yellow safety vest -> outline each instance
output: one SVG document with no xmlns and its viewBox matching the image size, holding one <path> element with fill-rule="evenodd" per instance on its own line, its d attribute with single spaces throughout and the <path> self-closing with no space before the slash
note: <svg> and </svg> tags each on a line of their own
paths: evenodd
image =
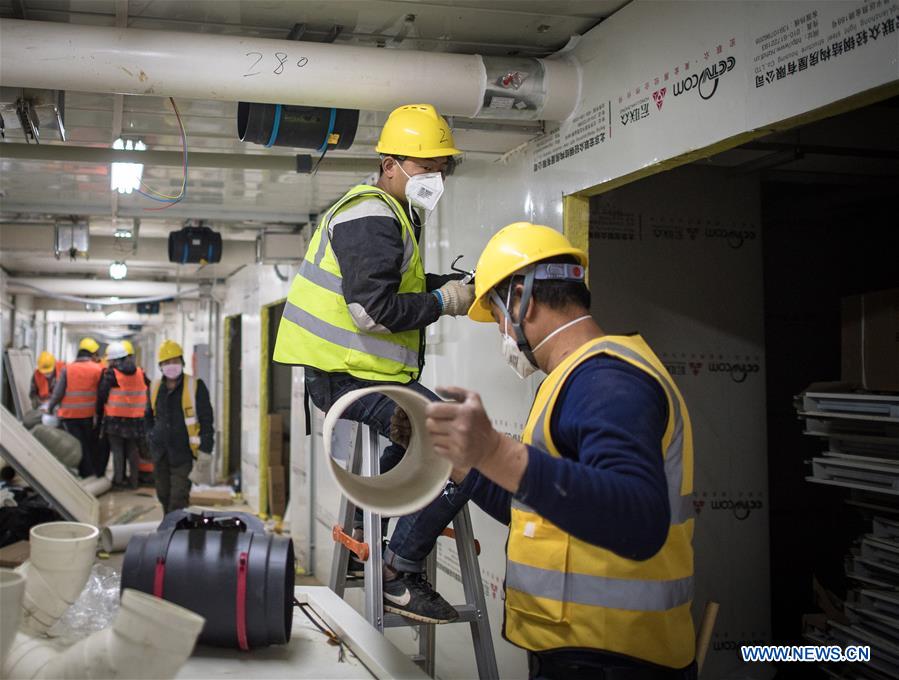
<svg viewBox="0 0 899 680">
<path fill-rule="evenodd" d="M 196 412 L 196 395 L 198 382 L 194 377 L 187 374 L 182 374 L 183 380 L 181 405 L 188 436 L 189 446 L 195 459 L 201 442 L 200 433 L 200 426 Z M 161 380 L 156 379 L 151 385 L 151 407 L 155 418 L 157 410 L 157 399 L 161 384 Z"/>
<path fill-rule="evenodd" d="M 668 538 L 659 552 L 645 561 L 632 560 L 571 536 L 519 501 L 513 499 L 508 549 L 504 635 L 511 643 L 533 652 L 567 648 L 587 648 L 621 654 L 671 668 L 682 668 L 694 661 L 695 639 L 690 609 L 693 595 L 693 452 L 691 423 L 682 396 L 662 363 L 640 336 L 604 336 L 584 344 L 552 371 L 540 387 L 524 431 L 523 441 L 560 458 L 550 432 L 552 413 L 566 379 L 584 360 L 602 353 L 614 356 L 650 374 L 662 387 L 667 397 L 669 417 L 662 445 L 671 514 Z M 616 517 L 597 517 L 596 522 L 615 522 Z"/>
<path fill-rule="evenodd" d="M 330 244 L 329 225 L 337 214 L 356 208 L 362 217 L 367 209 L 359 205 L 368 201 L 383 201 L 400 223 L 405 251 L 398 294 L 426 292 L 425 274 L 413 226 L 401 205 L 383 190 L 369 185 L 359 185 L 354 187 L 331 207 L 322 219 L 310 242 L 304 259 L 292 283 L 280 324 L 273 357 L 279 363 L 310 366 L 327 372 L 344 372 L 366 380 L 406 383 L 418 377 L 420 371 L 419 352 L 422 331 L 414 329 L 395 333 L 368 332 L 359 328 L 353 318 L 342 292 L 342 276 L 340 267 Z M 361 240 L 367 235 L 359 234 Z"/>
</svg>

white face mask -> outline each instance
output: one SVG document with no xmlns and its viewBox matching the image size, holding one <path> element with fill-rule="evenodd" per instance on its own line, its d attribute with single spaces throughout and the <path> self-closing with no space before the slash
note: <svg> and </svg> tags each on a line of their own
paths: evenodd
<svg viewBox="0 0 899 680">
<path fill-rule="evenodd" d="M 508 317 L 505 317 L 502 344 L 502 351 L 503 357 L 519 378 L 524 379 L 533 374 L 539 367 L 535 366 L 518 346 L 517 342 L 508 332 Z M 590 315 L 584 315 L 566 323 L 550 333 L 531 350 L 532 355 L 549 340 L 556 335 L 569 327 L 582 321 L 591 318 Z"/>
<path fill-rule="evenodd" d="M 524 353 L 519 347 L 515 338 L 508 334 L 508 319 L 506 317 L 502 337 L 502 355 L 506 362 L 518 376 L 519 378 L 524 379 L 533 374 L 538 369 L 530 361 Z"/>
<path fill-rule="evenodd" d="M 405 194 L 410 207 L 416 207 L 424 210 L 426 215 L 435 209 L 444 191 L 443 175 L 439 172 L 419 174 L 412 176 L 408 175 L 399 162 L 397 162 L 398 168 L 409 178 L 405 188 Z"/>
<path fill-rule="evenodd" d="M 162 367 L 162 372 L 166 378 L 172 379 L 176 379 L 182 374 L 183 368 L 180 364 L 167 364 Z"/>
</svg>

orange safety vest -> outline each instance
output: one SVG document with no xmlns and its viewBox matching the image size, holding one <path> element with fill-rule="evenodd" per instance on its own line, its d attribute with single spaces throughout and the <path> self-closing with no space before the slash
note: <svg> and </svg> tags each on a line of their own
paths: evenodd
<svg viewBox="0 0 899 680">
<path fill-rule="evenodd" d="M 114 368 L 113 370 L 118 386 L 111 389 L 104 410 L 106 416 L 125 418 L 144 418 L 147 404 L 147 389 L 142 369 L 138 367 L 133 375 L 127 375 Z"/>
<path fill-rule="evenodd" d="M 92 361 L 79 361 L 68 364 L 66 368 L 66 390 L 57 414 L 60 418 L 73 419 L 91 418 L 96 412 L 97 390 L 103 367 Z"/>
<path fill-rule="evenodd" d="M 34 375 L 34 380 L 37 390 L 40 401 L 47 401 L 51 396 L 48 377 L 39 370 L 35 370 Z M 55 376 L 58 381 L 61 374 L 62 369 L 65 363 L 57 360 L 55 368 Z"/>
</svg>

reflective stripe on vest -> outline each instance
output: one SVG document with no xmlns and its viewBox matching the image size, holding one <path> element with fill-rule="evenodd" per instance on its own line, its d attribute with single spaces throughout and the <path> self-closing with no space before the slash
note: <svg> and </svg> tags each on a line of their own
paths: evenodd
<svg viewBox="0 0 899 680">
<path fill-rule="evenodd" d="M 384 191 L 368 185 L 360 185 L 353 188 L 331 207 L 320 222 L 292 284 L 281 320 L 273 357 L 279 363 L 310 366 L 327 372 L 347 372 L 361 379 L 404 383 L 417 378 L 420 368 L 420 330 L 413 330 L 396 333 L 367 331 L 358 326 L 343 295 L 340 266 L 330 245 L 330 230 L 333 224 L 373 215 L 391 216 L 401 224 L 404 252 L 398 293 L 420 293 L 426 290 L 424 270 L 413 227 L 401 205 Z"/>
<path fill-rule="evenodd" d="M 201 442 L 200 432 L 201 428 L 196 413 L 196 395 L 198 380 L 187 374 L 182 374 L 182 395 L 181 402 L 182 412 L 188 436 L 188 444 L 195 458 Z M 161 380 L 153 380 L 151 388 L 151 408 L 155 418 L 157 414 L 157 400 L 161 385 Z"/>
<path fill-rule="evenodd" d="M 105 415 L 123 418 L 143 418 L 146 412 L 147 398 L 146 386 L 142 369 L 137 368 L 134 374 L 126 375 L 117 369 L 113 369 L 118 387 L 111 388 L 104 410 Z"/>
<path fill-rule="evenodd" d="M 103 368 L 93 361 L 77 361 L 66 365 L 66 390 L 62 399 L 57 413 L 60 418 L 69 419 L 77 419 L 92 418 L 96 412 L 97 389 Z"/>
<path fill-rule="evenodd" d="M 668 422 L 661 442 L 671 515 L 668 538 L 657 554 L 643 561 L 629 559 L 571 536 L 523 503 L 513 498 L 506 579 L 506 616 L 503 633 L 510 642 L 534 652 L 569 647 L 590 648 L 622 654 L 672 668 L 683 668 L 693 660 L 695 642 L 690 608 L 693 595 L 692 429 L 682 397 L 662 364 L 641 337 L 607 336 L 582 345 L 548 376 L 539 389 L 522 440 L 556 458 L 561 455 L 551 438 L 552 413 L 567 378 L 582 362 L 601 353 L 612 355 L 646 372 L 662 386 L 668 405 Z"/>
</svg>

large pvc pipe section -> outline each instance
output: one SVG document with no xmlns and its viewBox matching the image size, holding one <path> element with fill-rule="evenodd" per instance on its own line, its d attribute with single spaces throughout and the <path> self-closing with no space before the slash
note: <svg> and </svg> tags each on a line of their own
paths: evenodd
<svg viewBox="0 0 899 680">
<path fill-rule="evenodd" d="M 80 480 L 79 483 L 88 493 L 90 493 L 96 497 L 98 497 L 110 490 L 112 486 L 111 481 L 106 477 L 100 477 L 93 476 Z"/>
<path fill-rule="evenodd" d="M 2 670 L 9 649 L 14 639 L 21 620 L 21 606 L 25 588 L 25 578 L 14 570 L 3 568 L 0 572 L 0 615 L 2 619 L 0 623 L 0 670 Z"/>
<path fill-rule="evenodd" d="M 420 510 L 442 492 L 453 468 L 449 462 L 435 453 L 425 425 L 425 409 L 430 402 L 422 395 L 408 388 L 400 386 L 381 385 L 349 392 L 336 401 L 326 415 L 323 428 L 324 448 L 332 477 L 343 493 L 357 506 L 371 510 L 385 516 L 404 516 Z M 333 430 L 341 416 L 352 403 L 367 395 L 377 393 L 388 397 L 406 412 L 411 423 L 411 437 L 405 455 L 395 467 L 381 475 L 365 477 L 357 475 L 346 469 L 332 455 Z"/>
<path fill-rule="evenodd" d="M 158 31 L 4 19 L 0 21 L 0 81 L 6 86 L 123 94 L 162 96 L 388 111 L 411 100 L 433 104 L 443 115 L 478 116 L 482 111 L 494 118 L 564 120 L 574 110 L 579 93 L 579 67 L 564 60 L 505 58 L 266 39 L 256 37 Z M 508 99 L 493 101 L 497 86 Z"/>
<path fill-rule="evenodd" d="M 34 526 L 30 531 L 30 559 L 18 569 L 26 575 L 26 586 L 24 598 L 23 627 L 39 634 L 46 633 L 76 600 L 88 579 L 94 560 L 99 530 L 92 525 L 72 522 L 54 522 Z"/>
<path fill-rule="evenodd" d="M 100 535 L 100 542 L 103 550 L 108 553 L 120 552 L 125 550 L 131 538 L 136 535 L 141 535 L 153 533 L 157 529 L 159 522 L 152 521 L 148 522 L 106 526 L 102 529 Z"/>
<path fill-rule="evenodd" d="M 138 677 L 165 680 L 173 678 L 190 655 L 205 621 L 201 616 L 174 604 L 133 590 L 125 590 L 115 619 L 110 627 L 97 632 L 66 649 L 50 640 L 19 633 L 2 671 L 2 677 L 12 680 L 42 678 L 58 680 L 73 679 L 104 679 Z"/>
<path fill-rule="evenodd" d="M 246 649 L 288 642 L 292 627 L 295 572 L 293 545 L 289 538 L 265 533 L 264 526 L 258 518 L 244 513 L 193 513 L 178 511 L 167 515 L 156 532 L 148 535 L 134 535 L 128 544 L 122 568 L 122 587 L 150 593 L 201 614 L 207 620 L 199 641 L 205 644 Z"/>
</svg>

